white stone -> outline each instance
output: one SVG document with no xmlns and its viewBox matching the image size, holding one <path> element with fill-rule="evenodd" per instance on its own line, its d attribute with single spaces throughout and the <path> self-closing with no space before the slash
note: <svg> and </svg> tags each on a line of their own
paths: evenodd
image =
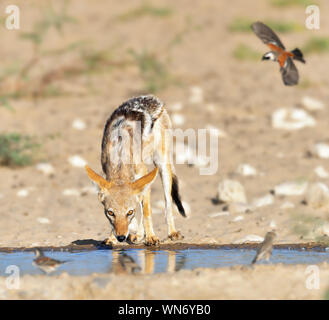
<svg viewBox="0 0 329 320">
<path fill-rule="evenodd" d="M 273 220 L 271 220 L 269 224 L 269 225 L 272 230 L 276 229 L 277 226 L 275 221 Z"/>
<path fill-rule="evenodd" d="M 268 194 L 264 196 L 253 200 L 252 205 L 256 207 L 261 207 L 271 205 L 274 203 L 274 199 L 273 195 L 269 194 Z"/>
<path fill-rule="evenodd" d="M 51 164 L 47 163 L 39 163 L 36 165 L 36 169 L 42 172 L 43 174 L 48 175 L 53 175 L 55 173 L 55 169 L 54 168 Z"/>
<path fill-rule="evenodd" d="M 240 215 L 238 216 L 237 216 L 231 221 L 236 222 L 244 220 L 244 216 Z"/>
<path fill-rule="evenodd" d="M 202 156 L 197 154 L 197 150 L 186 145 L 182 143 L 176 143 L 175 156 L 176 154 L 176 163 L 179 164 L 186 164 L 199 167 L 204 167 L 208 166 L 209 162 L 209 158 L 205 156 Z"/>
<path fill-rule="evenodd" d="M 318 177 L 323 178 L 325 179 L 329 177 L 329 173 L 321 166 L 317 166 L 314 170 L 314 171 Z"/>
<path fill-rule="evenodd" d="M 264 241 L 264 238 L 260 236 L 251 234 L 246 236 L 241 239 L 235 241 L 234 243 L 241 243 L 256 242 L 260 242 Z"/>
<path fill-rule="evenodd" d="M 81 189 L 81 193 L 86 194 L 97 194 L 98 192 L 98 186 L 97 188 L 96 184 L 91 185 L 93 186 L 86 186 Z"/>
<path fill-rule="evenodd" d="M 255 176 L 257 174 L 257 170 L 252 166 L 248 164 L 240 164 L 237 169 L 237 173 L 238 173 L 244 176 Z"/>
<path fill-rule="evenodd" d="M 71 165 L 75 167 L 79 167 L 80 168 L 85 167 L 85 166 L 87 163 L 83 158 L 77 155 L 76 155 L 69 157 L 69 159 L 68 160 Z"/>
<path fill-rule="evenodd" d="M 72 124 L 72 127 L 77 130 L 82 130 L 86 129 L 86 125 L 84 121 L 80 119 L 75 119 Z"/>
<path fill-rule="evenodd" d="M 27 189 L 22 189 L 18 191 L 16 195 L 19 197 L 27 197 L 29 194 L 29 190 Z"/>
<path fill-rule="evenodd" d="M 222 212 L 218 212 L 210 214 L 209 213 L 209 217 L 212 218 L 223 216 L 228 216 L 230 215 L 229 211 L 220 211 Z"/>
<path fill-rule="evenodd" d="M 168 108 L 169 110 L 174 112 L 181 111 L 183 108 L 183 104 L 181 102 L 178 102 L 174 103 L 168 106 Z"/>
<path fill-rule="evenodd" d="M 318 209 L 324 207 L 328 207 L 329 205 L 329 190 L 327 186 L 323 183 L 318 182 L 318 183 L 311 184 L 306 193 L 306 200 L 308 205 L 315 209 Z"/>
<path fill-rule="evenodd" d="M 286 210 L 284 209 L 290 209 L 295 208 L 295 205 L 291 202 L 288 201 L 284 202 L 280 207 L 280 209 Z"/>
<path fill-rule="evenodd" d="M 308 96 L 304 96 L 301 102 L 303 106 L 304 107 L 310 111 L 313 111 L 320 110 L 324 109 L 324 104 L 320 101 L 316 99 L 312 98 Z"/>
<path fill-rule="evenodd" d="M 308 183 L 306 182 L 298 182 L 300 183 L 294 182 L 285 182 L 275 186 L 274 192 L 275 190 L 275 195 L 295 196 L 301 195 L 304 194 L 308 186 Z"/>
<path fill-rule="evenodd" d="M 317 143 L 315 146 L 315 151 L 316 153 L 320 158 L 327 159 L 329 158 L 329 145 L 324 143 Z"/>
<path fill-rule="evenodd" d="M 202 103 L 203 101 L 203 90 L 202 88 L 197 86 L 194 86 L 190 88 L 190 93 L 189 102 L 192 103 Z"/>
<path fill-rule="evenodd" d="M 62 194 L 65 196 L 79 196 L 82 194 L 76 189 L 66 189 L 64 190 L 63 190 Z"/>
<path fill-rule="evenodd" d="M 227 179 L 219 183 L 217 196 L 219 201 L 226 202 L 234 202 L 247 203 L 247 200 L 244 188 L 241 184 L 240 182 L 232 180 Z"/>
<path fill-rule="evenodd" d="M 176 114 L 172 114 L 171 118 L 173 123 L 175 124 L 173 125 L 179 126 L 183 125 L 185 122 L 185 118 L 182 114 L 174 113 Z"/>
<path fill-rule="evenodd" d="M 273 128 L 279 129 L 290 130 L 298 130 L 307 127 L 313 127 L 316 123 L 315 119 L 311 116 L 304 110 L 295 108 L 291 109 L 286 109 L 282 108 L 275 111 L 272 115 L 272 124 Z"/>
<path fill-rule="evenodd" d="M 39 217 L 38 219 L 37 217 L 37 221 L 42 224 L 49 224 L 50 222 L 51 221 L 47 218 L 43 217 Z"/>
</svg>

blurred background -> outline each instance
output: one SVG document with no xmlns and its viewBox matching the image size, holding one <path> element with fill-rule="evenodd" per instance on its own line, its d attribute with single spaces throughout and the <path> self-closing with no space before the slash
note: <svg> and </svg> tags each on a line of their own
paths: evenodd
<svg viewBox="0 0 329 320">
<path fill-rule="evenodd" d="M 315 144 L 329 142 L 328 131 L 329 116 L 327 107 L 329 77 L 329 6 L 327 0 L 256 0 L 249 2 L 242 0 L 221 1 L 203 0 L 160 1 L 59 0 L 55 1 L 16 0 L 15 4 L 20 8 L 20 30 L 7 30 L 5 9 L 12 1 L 2 0 L 0 4 L 0 35 L 2 42 L 0 54 L 0 222 L 2 226 L 0 246 L 64 245 L 78 239 L 103 239 L 108 236 L 109 227 L 93 189 L 83 169 L 85 162 L 101 173 L 100 160 L 102 131 L 107 118 L 116 107 L 131 96 L 152 93 L 164 101 L 176 128 L 216 128 L 219 138 L 219 168 L 215 175 L 200 177 L 198 164 L 175 166 L 181 182 L 182 195 L 191 217 L 187 220 L 177 217 L 177 224 L 188 242 L 226 243 L 235 241 L 249 233 L 263 235 L 270 224 L 276 224 L 280 232 L 280 241 L 295 242 L 318 239 L 323 240 L 323 231 L 314 230 L 314 223 L 322 227 L 327 222 L 328 214 L 301 204 L 303 196 L 288 199 L 292 206 L 282 209 L 287 200 L 283 195 L 267 206 L 235 221 L 236 213 L 216 217 L 215 213 L 222 210 L 215 201 L 218 183 L 226 178 L 238 180 L 244 187 L 248 202 L 268 194 L 277 184 L 287 181 L 329 183 L 328 176 L 319 177 L 314 170 L 320 166 L 329 172 L 328 160 L 319 157 L 314 150 Z M 267 47 L 251 32 L 250 23 L 261 20 L 274 29 L 289 51 L 298 46 L 304 53 L 307 64 L 296 63 L 300 73 L 300 83 L 296 87 L 283 86 L 278 64 L 260 60 Z M 273 114 L 279 108 L 300 108 L 315 121 L 300 130 L 286 130 L 272 126 Z M 162 189 L 159 181 L 155 184 L 153 201 L 156 233 L 164 238 L 166 234 L 162 206 Z M 320 30 L 305 29 L 306 6 L 314 3 L 320 7 Z M 251 177 L 236 169 L 245 162 L 255 168 L 257 173 Z"/>
</svg>

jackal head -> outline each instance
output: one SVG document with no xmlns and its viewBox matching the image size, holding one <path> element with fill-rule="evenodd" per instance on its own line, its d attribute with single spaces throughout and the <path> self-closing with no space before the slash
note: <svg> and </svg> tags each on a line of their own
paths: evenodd
<svg viewBox="0 0 329 320">
<path fill-rule="evenodd" d="M 134 182 L 124 182 L 108 181 L 96 173 L 86 165 L 86 170 L 89 177 L 92 180 L 98 185 L 99 189 L 98 198 L 103 205 L 105 215 L 109 221 L 117 240 L 121 242 L 126 240 L 129 234 L 129 227 L 135 219 L 136 210 L 142 199 L 142 195 L 153 182 L 157 175 L 158 169 L 156 168 L 149 173 Z"/>
</svg>

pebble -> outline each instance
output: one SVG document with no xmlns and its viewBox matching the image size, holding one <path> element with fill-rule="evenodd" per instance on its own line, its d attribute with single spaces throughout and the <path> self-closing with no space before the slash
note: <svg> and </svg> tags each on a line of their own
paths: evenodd
<svg viewBox="0 0 329 320">
<path fill-rule="evenodd" d="M 218 212 L 210 214 L 209 213 L 209 217 L 212 218 L 223 216 L 229 216 L 230 214 L 230 212 L 228 211 L 220 211 L 222 212 Z"/>
<path fill-rule="evenodd" d="M 294 182 L 284 182 L 284 183 L 277 185 L 274 190 L 275 194 L 276 195 L 295 196 L 304 194 L 308 186 L 308 183 L 306 182 L 298 182 L 300 183 Z"/>
<path fill-rule="evenodd" d="M 264 196 L 253 200 L 252 205 L 257 208 L 260 207 L 271 205 L 274 203 L 274 199 L 273 195 L 269 194 L 268 194 Z"/>
<path fill-rule="evenodd" d="M 283 203 L 280 207 L 280 209 L 290 209 L 295 208 L 295 205 L 291 202 L 287 201 Z"/>
<path fill-rule="evenodd" d="M 22 189 L 18 191 L 16 195 L 19 197 L 27 197 L 29 194 L 29 190 L 25 189 Z"/>
<path fill-rule="evenodd" d="M 54 168 L 51 164 L 47 163 L 39 163 L 36 165 L 36 169 L 42 172 L 43 174 L 48 175 L 53 175 L 55 173 L 55 169 Z"/>
<path fill-rule="evenodd" d="M 69 159 L 68 160 L 71 165 L 75 167 L 79 167 L 80 168 L 85 167 L 85 166 L 87 163 L 83 158 L 77 155 L 76 155 L 69 157 Z"/>
<path fill-rule="evenodd" d="M 248 164 L 240 164 L 237 169 L 237 173 L 238 173 L 244 176 L 253 176 L 257 175 L 257 170 L 252 166 Z"/>
<path fill-rule="evenodd" d="M 76 189 L 67 189 L 63 190 L 62 194 L 65 196 L 80 196 L 81 194 L 81 192 Z"/>
<path fill-rule="evenodd" d="M 272 124 L 273 128 L 279 129 L 290 130 L 298 130 L 307 127 L 313 127 L 316 123 L 315 119 L 302 109 L 292 108 L 294 109 L 286 109 L 282 108 L 275 111 L 272 115 Z"/>
<path fill-rule="evenodd" d="M 277 226 L 275 221 L 273 220 L 271 220 L 269 224 L 269 225 L 272 230 L 276 229 Z"/>
<path fill-rule="evenodd" d="M 247 200 L 244 188 L 240 182 L 232 180 L 227 179 L 219 183 L 217 197 L 219 201 L 224 202 L 232 202 L 243 203 L 247 203 Z"/>
<path fill-rule="evenodd" d="M 249 235 L 248 235 L 240 239 L 235 241 L 234 243 L 238 243 L 255 242 L 260 242 L 264 241 L 264 238 L 260 236 L 251 234 Z"/>
<path fill-rule="evenodd" d="M 310 111 L 313 111 L 320 110 L 324 109 L 324 103 L 316 99 L 312 98 L 308 96 L 304 96 L 301 102 L 303 107 Z"/>
<path fill-rule="evenodd" d="M 203 101 L 203 90 L 202 88 L 197 86 L 194 86 L 190 88 L 190 93 L 189 102 L 195 104 L 204 102 Z"/>
<path fill-rule="evenodd" d="M 174 112 L 181 111 L 183 108 L 183 104 L 181 102 L 178 102 L 174 103 L 168 106 L 168 108 L 169 110 Z"/>
<path fill-rule="evenodd" d="M 185 118 L 182 114 L 174 113 L 176 114 L 172 114 L 171 118 L 174 124 L 174 125 L 179 126 L 183 125 L 185 122 Z"/>
<path fill-rule="evenodd" d="M 318 182 L 318 183 L 311 184 L 306 193 L 306 200 L 308 205 L 315 209 L 318 209 L 324 207 L 328 207 L 329 205 L 329 190 L 327 186 L 323 183 Z"/>
<path fill-rule="evenodd" d="M 324 143 L 317 143 L 315 146 L 315 151 L 316 153 L 320 158 L 327 159 L 329 158 L 329 145 Z"/>
<path fill-rule="evenodd" d="M 238 216 L 236 216 L 232 221 L 232 222 L 236 222 L 244 220 L 244 216 L 240 215 Z"/>
<path fill-rule="evenodd" d="M 49 224 L 50 222 L 51 221 L 47 218 L 43 217 L 39 217 L 38 219 L 37 217 L 37 221 L 42 224 Z"/>
<path fill-rule="evenodd" d="M 80 119 L 75 119 L 72 124 L 72 127 L 77 130 L 82 130 L 86 129 L 86 125 L 84 121 Z"/>
<path fill-rule="evenodd" d="M 314 170 L 314 171 L 318 177 L 323 178 L 325 179 L 329 177 L 329 173 L 321 166 L 317 166 Z"/>
</svg>

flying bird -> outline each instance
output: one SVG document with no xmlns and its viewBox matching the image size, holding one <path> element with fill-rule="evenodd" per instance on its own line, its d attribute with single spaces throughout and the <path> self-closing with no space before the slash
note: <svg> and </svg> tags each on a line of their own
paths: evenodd
<svg viewBox="0 0 329 320">
<path fill-rule="evenodd" d="M 256 262 L 260 260 L 265 259 L 268 261 L 272 253 L 273 243 L 274 238 L 275 240 L 276 234 L 274 231 L 271 231 L 267 233 L 264 240 L 260 245 L 257 251 L 256 255 L 251 264 L 255 264 Z"/>
<path fill-rule="evenodd" d="M 262 60 L 268 60 L 277 61 L 280 66 L 280 70 L 284 84 L 288 86 L 297 85 L 299 80 L 299 76 L 298 71 L 293 61 L 296 60 L 304 63 L 306 62 L 303 57 L 303 54 L 300 49 L 297 48 L 291 51 L 286 51 L 285 47 L 282 43 L 278 36 L 274 32 L 274 31 L 262 22 L 256 22 L 251 25 L 251 27 L 254 32 L 271 50 L 263 55 Z"/>
<path fill-rule="evenodd" d="M 36 249 L 34 250 L 35 254 L 35 258 L 33 261 L 33 265 L 37 266 L 38 267 L 47 274 L 52 272 L 56 270 L 58 266 L 68 261 L 61 261 L 50 258 L 44 255 L 43 251 L 39 250 L 41 249 Z"/>
</svg>

